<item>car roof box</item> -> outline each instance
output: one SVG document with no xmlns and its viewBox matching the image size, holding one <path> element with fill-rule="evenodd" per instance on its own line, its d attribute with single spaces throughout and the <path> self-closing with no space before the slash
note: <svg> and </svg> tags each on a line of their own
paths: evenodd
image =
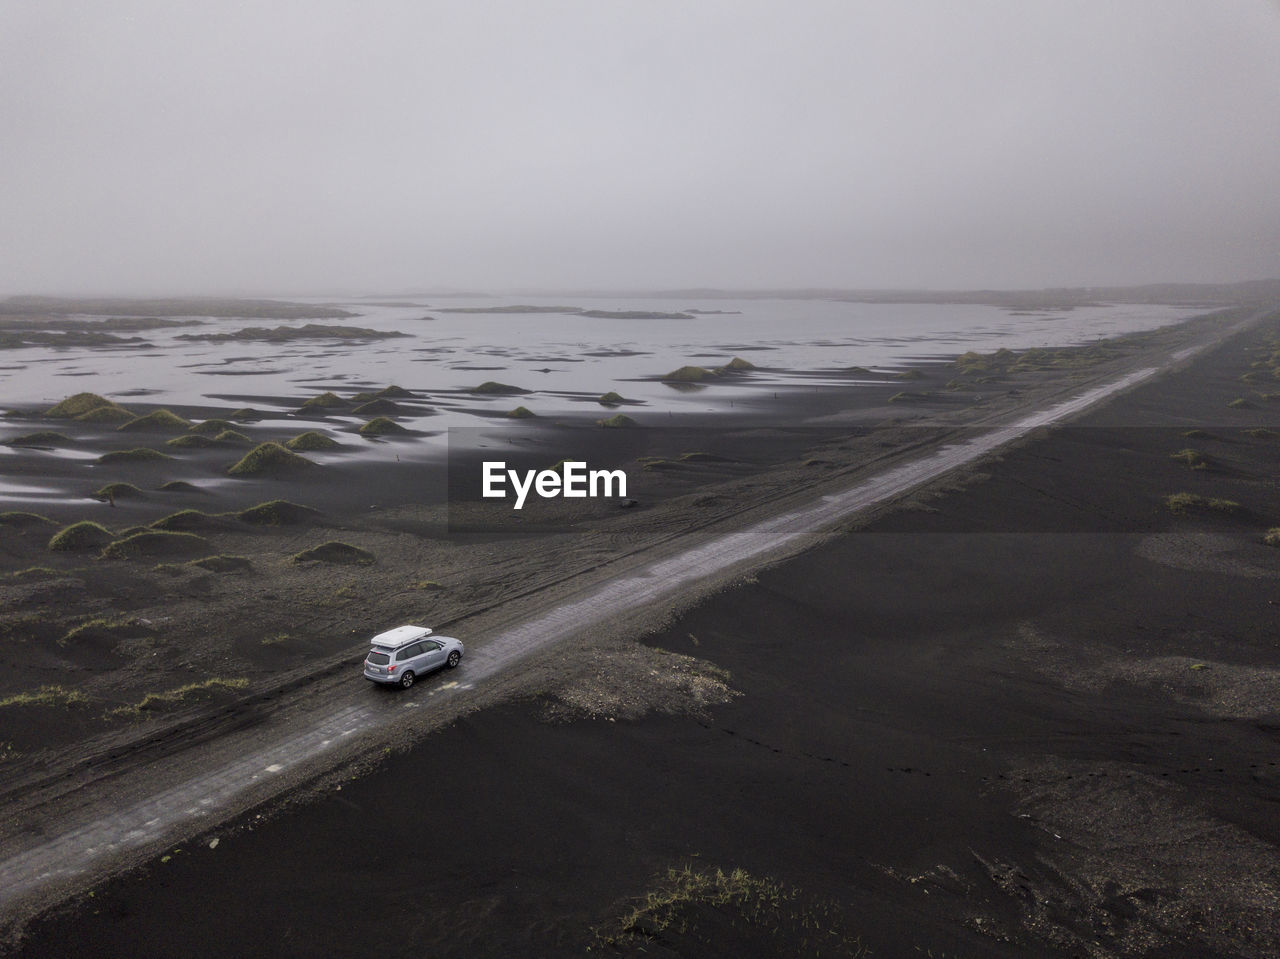
<svg viewBox="0 0 1280 959">
<path fill-rule="evenodd" d="M 397 647 L 422 638 L 432 633 L 431 628 L 411 625 L 404 625 L 381 633 L 373 637 L 372 644 L 379 645 Z"/>
</svg>

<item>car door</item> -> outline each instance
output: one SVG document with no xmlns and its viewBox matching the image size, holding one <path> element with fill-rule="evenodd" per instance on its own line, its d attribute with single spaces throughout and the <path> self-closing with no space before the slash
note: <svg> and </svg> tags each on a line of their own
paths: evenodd
<svg viewBox="0 0 1280 959">
<path fill-rule="evenodd" d="M 418 643 L 400 650 L 396 655 L 396 659 L 399 665 L 397 675 L 402 676 L 407 671 L 411 671 L 416 674 L 421 672 L 417 662 L 420 657 L 422 644 Z"/>
<path fill-rule="evenodd" d="M 443 667 L 446 655 L 442 644 L 429 640 L 421 643 L 422 653 L 415 661 L 415 671 L 422 673 Z"/>
</svg>

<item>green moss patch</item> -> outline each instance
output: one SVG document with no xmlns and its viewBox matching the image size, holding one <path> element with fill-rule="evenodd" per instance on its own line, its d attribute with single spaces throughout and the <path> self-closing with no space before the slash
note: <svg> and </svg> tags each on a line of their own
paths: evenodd
<svg viewBox="0 0 1280 959">
<path fill-rule="evenodd" d="M 59 685 L 45 685 L 34 691 L 15 694 L 0 700 L 0 707 L 29 706 L 61 707 L 82 706 L 89 704 L 89 698 L 83 693 L 77 690 L 71 690 Z"/>
<path fill-rule="evenodd" d="M 318 562 L 347 565 L 370 565 L 376 562 L 376 557 L 367 551 L 341 541 L 330 541 L 300 552 L 291 557 L 291 562 L 296 563 Z"/>
<path fill-rule="evenodd" d="M 633 428 L 639 426 L 638 422 L 632 418 L 624 414 L 620 413 L 606 419 L 597 420 L 597 425 L 606 428 Z"/>
<path fill-rule="evenodd" d="M 6 511 L 0 513 L 0 527 L 23 530 L 57 525 L 55 521 L 41 515 L 24 511 Z"/>
<path fill-rule="evenodd" d="M 40 431 L 22 435 L 4 441 L 6 445 L 17 447 L 47 447 L 71 445 L 75 442 L 65 435 L 54 431 Z"/>
<path fill-rule="evenodd" d="M 717 378 L 720 374 L 710 369 L 698 366 L 687 365 L 671 372 L 660 378 L 665 382 L 678 383 L 699 383 Z"/>
<path fill-rule="evenodd" d="M 70 419 L 100 408 L 115 406 L 112 402 L 97 394 L 86 392 L 82 392 L 66 398 L 49 409 L 45 411 L 44 416 L 49 418 L 64 419 Z"/>
<path fill-rule="evenodd" d="M 214 442 L 221 446 L 249 446 L 253 444 L 252 438 L 245 434 L 233 429 L 228 429 L 217 434 L 214 438 Z"/>
<path fill-rule="evenodd" d="M 97 462 L 102 464 L 115 463 L 147 463 L 164 461 L 172 459 L 172 457 L 160 451 L 148 448 L 132 448 L 134 449 L 112 451 L 100 456 Z"/>
<path fill-rule="evenodd" d="M 190 427 L 189 432 L 204 435 L 212 437 L 225 430 L 234 428 L 234 424 L 227 419 L 211 418 L 195 424 Z"/>
<path fill-rule="evenodd" d="M 523 405 L 520 405 L 505 414 L 506 418 L 520 419 L 536 417 L 536 414 Z"/>
<path fill-rule="evenodd" d="M 116 430 L 130 432 L 172 432 L 178 430 L 188 430 L 192 424 L 187 420 L 166 409 L 159 409 L 121 424 Z"/>
<path fill-rule="evenodd" d="M 725 371 L 738 372 L 754 370 L 757 368 L 754 364 L 744 359 L 737 357 L 733 357 L 730 361 L 719 368 L 720 371 Z"/>
<path fill-rule="evenodd" d="M 113 710 L 113 715 L 122 716 L 159 712 L 181 706 L 195 700 L 208 699 L 212 694 L 244 690 L 249 684 L 247 679 L 231 679 L 215 677 L 162 692 L 146 694 L 138 703 Z"/>
<path fill-rule="evenodd" d="M 125 639 L 154 636 L 157 632 L 153 626 L 135 617 L 127 617 L 111 618 L 103 617 L 91 619 L 78 625 L 70 630 L 59 640 L 60 644 L 80 645 L 89 644 L 113 644 Z"/>
<path fill-rule="evenodd" d="M 1177 453 L 1171 454 L 1171 458 L 1185 463 L 1189 468 L 1198 470 L 1207 469 L 1210 464 L 1209 458 L 1199 451 L 1189 448 L 1178 451 Z"/>
<path fill-rule="evenodd" d="M 254 422 L 265 418 L 267 414 L 252 408 L 240 408 L 227 415 L 230 419 L 239 422 Z"/>
<path fill-rule="evenodd" d="M 106 545 L 115 538 L 111 532 L 100 524 L 90 521 L 82 521 L 66 527 L 53 536 L 48 543 L 48 549 L 58 551 L 77 551 L 98 548 Z"/>
<path fill-rule="evenodd" d="M 198 510 L 192 509 L 186 509 L 174 513 L 157 520 L 150 524 L 150 529 L 166 531 L 185 531 L 218 529 L 227 527 L 226 521 L 221 517 Z"/>
<path fill-rule="evenodd" d="M 208 551 L 210 544 L 205 538 L 189 532 L 182 532 L 153 530 L 134 534 L 108 544 L 102 551 L 103 558 L 128 560 L 146 558 L 179 556 Z"/>
<path fill-rule="evenodd" d="M 326 434 L 316 431 L 307 431 L 288 440 L 284 445 L 290 450 L 303 452 L 308 451 L 320 451 L 338 448 L 340 444 Z"/>
<path fill-rule="evenodd" d="M 289 450 L 275 442 L 266 442 L 257 446 L 227 470 L 228 475 L 240 477 L 274 475 L 299 472 L 315 465 L 312 461 Z"/>
<path fill-rule="evenodd" d="M 530 393 L 531 391 L 515 386 L 494 381 L 487 381 L 471 389 L 471 393 L 483 395 L 522 395 Z"/>
<path fill-rule="evenodd" d="M 1210 498 L 1197 494 L 1185 492 L 1175 493 L 1165 497 L 1165 505 L 1172 513 L 1183 514 L 1194 511 L 1203 511 L 1208 510 L 1230 514 L 1243 512 L 1243 507 L 1238 502 L 1220 498 Z"/>
<path fill-rule="evenodd" d="M 218 446 L 217 442 L 211 437 L 201 434 L 190 433 L 175 437 L 166 441 L 166 445 L 179 448 L 208 448 Z"/>
<path fill-rule="evenodd" d="M 350 404 L 332 392 L 326 392 L 303 402 L 300 409 L 304 411 L 310 411 L 347 408 Z"/>
<path fill-rule="evenodd" d="M 130 422 L 136 418 L 134 414 L 123 408 L 115 405 L 108 405 L 99 407 L 74 417 L 75 421 L 85 423 L 103 425 L 118 425 Z"/>
<path fill-rule="evenodd" d="M 105 485 L 91 495 L 95 498 L 101 500 L 113 501 L 117 499 L 144 498 L 145 494 L 139 487 L 123 482 L 116 482 Z"/>
<path fill-rule="evenodd" d="M 319 515 L 319 510 L 278 499 L 259 504 L 238 513 L 237 518 L 244 522 L 256 525 L 296 525 L 310 521 Z"/>
<path fill-rule="evenodd" d="M 602 395 L 598 398 L 597 402 L 605 406 L 612 406 L 621 405 L 627 401 L 617 392 L 611 391 Z"/>
<path fill-rule="evenodd" d="M 408 433 L 408 430 L 386 417 L 378 417 L 362 425 L 358 431 L 362 436 L 371 437 Z"/>
<path fill-rule="evenodd" d="M 237 572 L 246 572 L 252 570 L 252 562 L 248 557 L 233 555 L 216 555 L 190 561 L 187 565 L 194 567 L 221 574 Z"/>
<path fill-rule="evenodd" d="M 401 412 L 401 407 L 391 400 L 383 397 L 363 403 L 352 411 L 354 415 L 367 416 L 374 416 L 382 414 L 396 414 Z"/>
<path fill-rule="evenodd" d="M 159 491 L 170 492 L 203 493 L 206 492 L 190 482 L 176 480 L 164 483 L 158 489 Z"/>
<path fill-rule="evenodd" d="M 1238 397 L 1228 402 L 1227 407 L 1235 409 L 1249 409 L 1254 408 L 1254 404 L 1246 398 Z"/>
</svg>

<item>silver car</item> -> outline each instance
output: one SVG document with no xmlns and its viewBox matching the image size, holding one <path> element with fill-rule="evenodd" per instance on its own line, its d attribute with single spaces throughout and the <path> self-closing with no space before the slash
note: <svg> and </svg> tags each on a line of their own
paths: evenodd
<svg viewBox="0 0 1280 959">
<path fill-rule="evenodd" d="M 397 684 L 404 688 L 412 686 L 417 677 L 440 668 L 453 668 L 458 665 L 464 652 L 463 643 L 455 638 L 431 635 L 432 629 L 425 627 L 406 625 L 376 635 L 371 642 L 371 649 L 364 662 L 363 674 L 366 679 L 383 684 Z"/>
</svg>

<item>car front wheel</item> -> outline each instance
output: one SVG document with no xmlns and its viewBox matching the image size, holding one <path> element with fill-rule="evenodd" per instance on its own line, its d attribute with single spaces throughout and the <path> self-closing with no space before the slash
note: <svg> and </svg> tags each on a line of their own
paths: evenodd
<svg viewBox="0 0 1280 959">
<path fill-rule="evenodd" d="M 412 686 L 415 680 L 415 674 L 411 671 L 406 671 L 401 677 L 399 681 L 400 686 L 406 689 Z"/>
<path fill-rule="evenodd" d="M 447 656 L 447 666 L 452 669 L 460 663 L 461 655 L 456 649 Z"/>
</svg>

